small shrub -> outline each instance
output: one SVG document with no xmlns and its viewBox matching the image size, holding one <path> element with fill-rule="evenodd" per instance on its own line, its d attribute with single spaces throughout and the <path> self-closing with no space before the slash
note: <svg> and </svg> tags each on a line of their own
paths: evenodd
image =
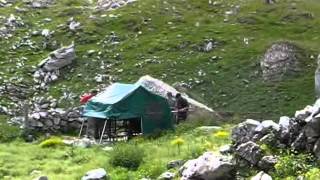
<svg viewBox="0 0 320 180">
<path fill-rule="evenodd" d="M 20 137 L 21 133 L 21 131 L 19 127 L 14 126 L 7 124 L 6 120 L 5 119 L 1 119 L 1 116 L 0 119 L 0 142 L 9 142 L 14 140 L 19 137 Z"/>
<path fill-rule="evenodd" d="M 40 147 L 45 148 L 51 147 L 55 147 L 64 145 L 64 144 L 61 138 L 57 137 L 52 137 L 48 139 L 43 141 L 40 143 Z"/>
<path fill-rule="evenodd" d="M 297 154 L 294 152 L 287 152 L 279 158 L 278 162 L 275 166 L 276 172 L 276 176 L 283 177 L 281 178 L 292 176 L 298 176 L 303 174 L 309 170 L 312 166 L 313 162 L 312 158 L 313 159 L 312 155 L 308 154 Z"/>
<path fill-rule="evenodd" d="M 134 145 L 126 144 L 121 144 L 123 145 L 118 145 L 112 152 L 109 160 L 110 164 L 114 166 L 118 166 L 134 170 L 136 170 L 140 165 L 143 161 L 144 154 L 144 150 L 138 146 Z"/>
</svg>

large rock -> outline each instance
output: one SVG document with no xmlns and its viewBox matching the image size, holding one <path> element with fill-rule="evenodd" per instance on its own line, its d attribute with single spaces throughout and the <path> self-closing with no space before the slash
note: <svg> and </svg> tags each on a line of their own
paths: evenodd
<svg viewBox="0 0 320 180">
<path fill-rule="evenodd" d="M 187 161 L 184 165 L 180 170 L 181 178 L 181 180 L 191 180 L 195 179 L 208 180 L 230 180 L 235 179 L 235 168 L 233 164 L 227 160 L 220 156 L 217 156 L 210 152 L 207 152 L 203 154 L 203 155 L 196 159 Z"/>
<path fill-rule="evenodd" d="M 255 176 L 250 179 L 252 180 L 272 180 L 272 177 L 264 172 L 262 171 L 260 172 Z"/>
<path fill-rule="evenodd" d="M 313 150 L 314 155 L 318 158 L 319 161 L 320 159 L 320 138 L 319 138 L 314 145 Z"/>
<path fill-rule="evenodd" d="M 83 176 L 81 180 L 107 180 L 108 176 L 106 171 L 102 168 L 97 169 L 93 170 L 87 172 L 85 176 Z"/>
<path fill-rule="evenodd" d="M 305 130 L 305 135 L 308 137 L 319 137 L 320 135 L 320 114 L 319 114 L 314 117 L 313 117 L 311 121 L 307 123 L 307 125 L 305 127 L 304 132 Z"/>
<path fill-rule="evenodd" d="M 72 43 L 72 45 L 65 47 L 59 49 L 50 53 L 49 57 L 42 61 L 39 65 L 39 66 L 44 68 L 47 71 L 54 71 L 66 66 L 72 63 L 72 62 L 76 57 L 74 45 Z"/>
<path fill-rule="evenodd" d="M 260 63 L 263 75 L 263 79 L 267 81 L 277 81 L 282 80 L 282 78 L 286 75 L 290 74 L 294 74 L 298 71 L 300 70 L 300 65 L 303 57 L 303 53 L 302 50 L 295 45 L 287 42 L 280 42 L 272 45 L 266 52 Z"/>
<path fill-rule="evenodd" d="M 262 157 L 262 151 L 260 147 L 255 143 L 251 141 L 248 141 L 248 142 L 241 144 L 236 148 L 235 153 L 241 157 L 242 158 L 248 161 L 252 164 L 255 165 L 259 162 Z"/>
<path fill-rule="evenodd" d="M 257 132 L 261 132 L 271 130 L 278 131 L 280 130 L 280 126 L 276 123 L 271 120 L 265 120 L 264 122 L 263 120 L 255 130 Z"/>
<path fill-rule="evenodd" d="M 241 143 L 249 141 L 254 136 L 256 128 L 259 126 L 260 126 L 260 122 L 251 119 L 247 119 L 246 121 L 239 124 L 234 128 L 233 127 L 231 136 L 233 141 L 237 143 Z"/>
</svg>

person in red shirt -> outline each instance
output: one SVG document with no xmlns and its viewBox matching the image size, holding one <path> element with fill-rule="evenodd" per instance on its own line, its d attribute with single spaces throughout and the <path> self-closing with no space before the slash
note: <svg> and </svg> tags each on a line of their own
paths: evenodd
<svg viewBox="0 0 320 180">
<path fill-rule="evenodd" d="M 99 138 L 99 134 L 102 129 L 104 121 L 100 120 L 99 120 L 96 118 L 91 117 L 91 118 L 86 119 L 88 120 L 86 136 L 89 138 L 97 139 Z M 98 91 L 96 90 L 91 90 L 90 93 L 87 93 L 85 94 L 80 97 L 80 104 L 84 106 L 90 99 L 97 95 Z"/>
<path fill-rule="evenodd" d="M 96 90 L 91 90 L 89 94 L 85 94 L 80 97 L 80 104 L 84 105 L 85 104 L 93 97 L 96 95 L 97 95 L 98 91 Z"/>
</svg>

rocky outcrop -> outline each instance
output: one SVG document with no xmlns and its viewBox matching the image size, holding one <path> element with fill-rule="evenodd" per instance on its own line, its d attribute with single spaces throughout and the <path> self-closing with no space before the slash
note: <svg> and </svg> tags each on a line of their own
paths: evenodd
<svg viewBox="0 0 320 180">
<path fill-rule="evenodd" d="M 300 70 L 300 66 L 302 61 L 303 61 L 303 53 L 301 49 L 295 45 L 291 43 L 285 42 L 280 42 L 272 45 L 266 52 L 260 63 L 262 71 L 263 79 L 266 81 L 278 81 L 282 80 L 285 75 L 294 74 Z"/>
<path fill-rule="evenodd" d="M 196 159 L 187 161 L 179 171 L 181 176 L 181 180 L 201 179 L 204 180 L 230 180 L 235 179 L 235 170 L 234 166 L 230 161 L 223 157 L 214 155 L 214 154 L 210 152 L 207 152 L 203 154 L 203 155 Z"/>
<path fill-rule="evenodd" d="M 257 168 L 267 172 L 272 169 L 277 162 L 277 157 L 273 155 L 265 155 L 259 144 L 265 144 L 277 148 L 290 148 L 294 150 L 313 153 L 319 160 L 320 158 L 320 99 L 312 106 L 308 106 L 304 109 L 296 112 L 294 117 L 290 118 L 285 116 L 281 117 L 278 123 L 270 120 L 263 121 L 261 122 L 253 120 L 247 120 L 244 122 L 237 125 L 232 131 L 232 138 L 233 144 L 231 149 L 236 156 L 235 157 L 236 162 L 246 161 L 250 165 L 256 166 Z"/>
</svg>

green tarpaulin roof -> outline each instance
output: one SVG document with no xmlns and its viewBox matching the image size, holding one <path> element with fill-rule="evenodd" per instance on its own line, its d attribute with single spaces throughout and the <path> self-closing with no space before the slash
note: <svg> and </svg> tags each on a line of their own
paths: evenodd
<svg viewBox="0 0 320 180">
<path fill-rule="evenodd" d="M 124 119 L 141 118 L 142 122 L 142 128 L 144 133 L 152 132 L 156 129 L 165 129 L 172 128 L 173 123 L 171 111 L 168 103 L 166 99 L 158 95 L 154 94 L 143 87 L 137 84 L 130 84 L 114 83 L 102 92 L 97 95 L 90 100 L 86 105 L 84 111 L 84 116 L 105 119 L 110 119 L 110 118 L 119 120 Z"/>
</svg>

